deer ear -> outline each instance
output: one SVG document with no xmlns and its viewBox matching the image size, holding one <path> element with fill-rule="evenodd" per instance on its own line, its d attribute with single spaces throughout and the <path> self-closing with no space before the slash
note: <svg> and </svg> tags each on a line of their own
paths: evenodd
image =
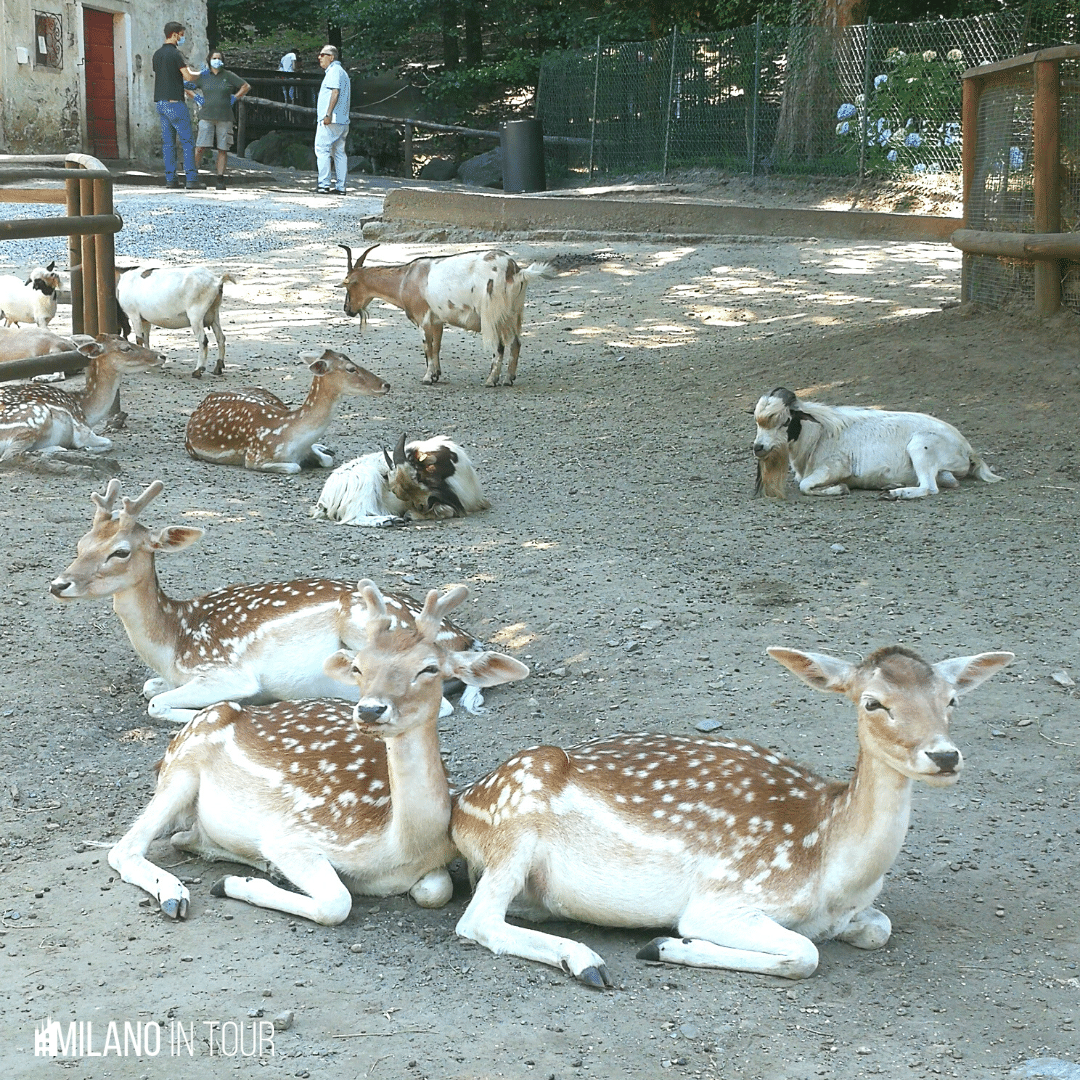
<svg viewBox="0 0 1080 1080">
<path fill-rule="evenodd" d="M 89 357 L 93 357 L 102 354 L 105 350 L 105 346 L 96 341 L 86 342 L 78 347 L 78 351 Z"/>
<path fill-rule="evenodd" d="M 181 526 L 174 526 L 165 528 L 150 536 L 150 545 L 153 550 L 165 553 L 178 551 L 190 546 L 199 540 L 202 536 L 204 531 L 198 528 Z"/>
<path fill-rule="evenodd" d="M 530 672 L 529 667 L 516 659 L 497 652 L 455 652 L 448 657 L 444 675 L 448 678 L 457 678 L 469 686 L 484 687 L 497 685 L 522 679 L 528 676 Z"/>
<path fill-rule="evenodd" d="M 319 358 L 308 364 L 309 370 L 316 375 L 324 375 L 329 369 L 329 365 L 325 359 Z"/>
<path fill-rule="evenodd" d="M 767 652 L 772 658 L 784 666 L 804 682 L 816 689 L 841 693 L 845 693 L 850 685 L 856 669 L 851 663 L 822 654 L 769 646 Z"/>
<path fill-rule="evenodd" d="M 342 649 L 337 651 L 327 658 L 323 665 L 323 670 L 326 675 L 342 683 L 357 683 L 352 668 L 355 653 Z"/>
<path fill-rule="evenodd" d="M 933 665 L 934 670 L 948 682 L 954 686 L 959 694 L 963 694 L 973 689 L 1011 662 L 1016 656 L 1010 652 L 990 652 L 977 655 L 950 659 Z"/>
</svg>

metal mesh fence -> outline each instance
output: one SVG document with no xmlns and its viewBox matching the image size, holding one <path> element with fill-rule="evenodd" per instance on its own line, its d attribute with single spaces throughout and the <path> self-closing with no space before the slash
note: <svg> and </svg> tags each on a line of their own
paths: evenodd
<svg viewBox="0 0 1080 1080">
<path fill-rule="evenodd" d="M 987 88 L 980 94 L 976 138 L 976 154 L 967 212 L 967 227 L 978 230 L 1027 233 L 1037 232 L 1034 209 L 1034 148 L 1033 115 L 1034 95 L 1030 69 L 1020 70 L 1015 84 Z M 1060 145 L 1060 230 L 1066 232 L 1080 231 L 1080 61 L 1066 60 L 1061 63 L 1059 135 Z M 1005 257 L 973 256 L 969 266 L 970 299 L 1000 308 L 1016 307 L 1031 310 L 1035 296 L 1033 263 Z M 1062 303 L 1080 315 L 1080 263 L 1066 260 L 1062 262 Z"/>
<path fill-rule="evenodd" d="M 1022 50 L 1023 18 L 1010 14 L 906 24 L 869 23 L 830 33 L 820 28 L 749 26 L 706 37 L 671 36 L 657 41 L 598 45 L 588 53 L 552 53 L 543 58 L 536 105 L 546 134 L 571 139 L 548 164 L 553 172 L 624 173 L 708 165 L 753 173 L 771 171 L 904 176 L 960 171 L 960 73 L 968 67 L 1009 57 Z"/>
</svg>

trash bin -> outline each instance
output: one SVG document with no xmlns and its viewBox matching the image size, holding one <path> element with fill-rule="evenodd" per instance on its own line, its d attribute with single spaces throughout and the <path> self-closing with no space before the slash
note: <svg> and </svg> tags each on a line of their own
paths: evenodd
<svg viewBox="0 0 1080 1080">
<path fill-rule="evenodd" d="M 546 190 L 542 125 L 538 119 L 525 119 L 504 122 L 501 129 L 503 191 L 515 193 Z"/>
</svg>

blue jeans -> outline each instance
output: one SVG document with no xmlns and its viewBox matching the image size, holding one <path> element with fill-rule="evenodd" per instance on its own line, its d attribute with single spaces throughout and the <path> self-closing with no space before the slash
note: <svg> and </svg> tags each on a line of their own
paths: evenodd
<svg viewBox="0 0 1080 1080">
<path fill-rule="evenodd" d="M 185 103 L 181 102 L 157 101 L 156 105 L 160 120 L 163 145 L 163 157 L 166 181 L 171 182 L 175 179 L 177 168 L 175 149 L 175 137 L 179 135 L 183 154 L 185 175 L 188 182 L 193 183 L 199 179 L 195 163 L 194 142 L 189 112 Z"/>
</svg>

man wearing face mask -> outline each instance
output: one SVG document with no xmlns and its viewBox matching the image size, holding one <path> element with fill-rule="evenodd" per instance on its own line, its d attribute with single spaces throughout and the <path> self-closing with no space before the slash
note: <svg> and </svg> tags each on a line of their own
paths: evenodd
<svg viewBox="0 0 1080 1080">
<path fill-rule="evenodd" d="M 179 188 L 174 140 L 179 136 L 183 154 L 187 190 L 203 188 L 196 169 L 194 142 L 188 110 L 185 101 L 184 80 L 194 81 L 198 79 L 199 72 L 189 68 L 178 47 L 185 42 L 184 26 L 177 22 L 167 22 L 164 27 L 165 42 L 153 55 L 152 63 L 155 76 L 154 97 L 161 126 L 166 187 Z"/>
<path fill-rule="evenodd" d="M 233 113 L 232 104 L 248 93 L 250 85 L 230 70 L 225 69 L 223 55 L 220 50 L 213 50 L 209 58 L 210 71 L 202 71 L 195 84 L 203 93 L 203 103 L 199 113 L 198 134 L 196 142 L 196 165 L 201 158 L 205 149 L 217 146 L 216 177 L 216 190 L 225 190 L 226 184 L 224 176 L 228 150 L 232 142 Z"/>
</svg>

